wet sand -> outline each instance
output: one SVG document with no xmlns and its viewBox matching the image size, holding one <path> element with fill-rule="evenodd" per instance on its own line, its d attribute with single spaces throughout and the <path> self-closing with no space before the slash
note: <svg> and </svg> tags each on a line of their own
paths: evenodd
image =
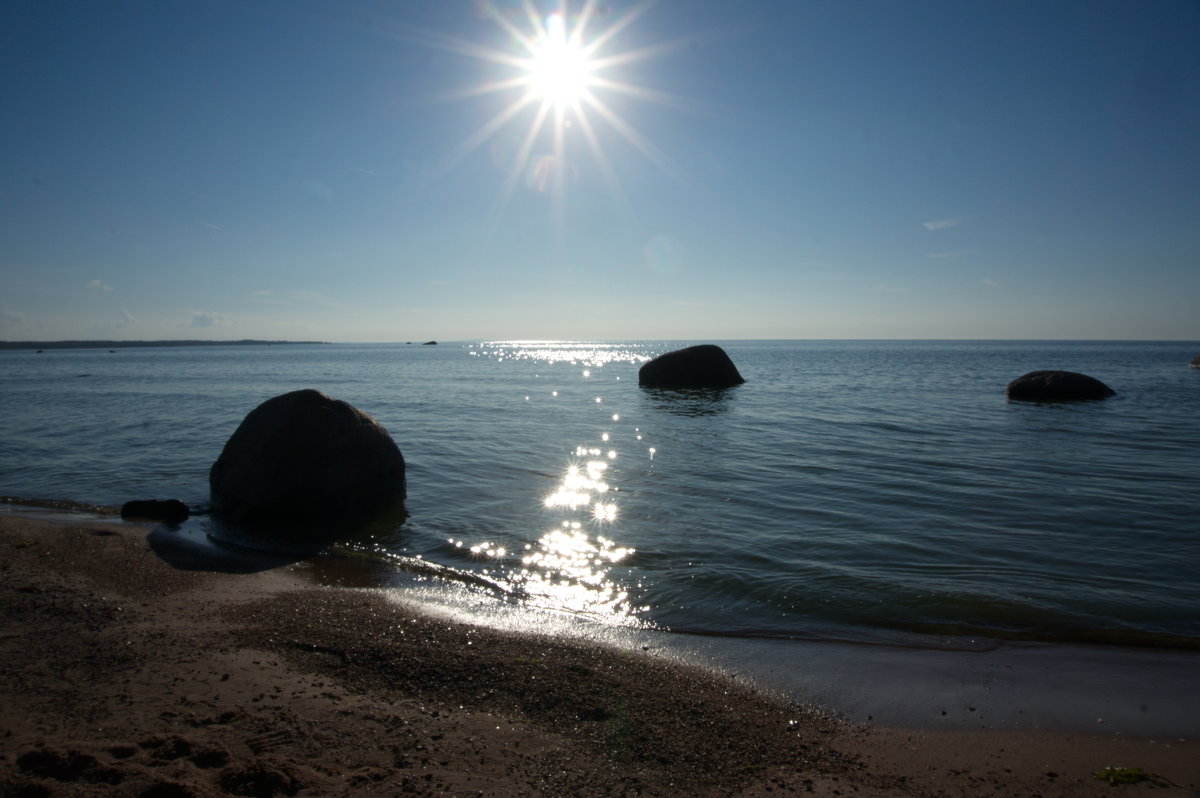
<svg viewBox="0 0 1200 798">
<path fill-rule="evenodd" d="M 820 708 L 789 703 L 703 670 L 630 651 L 550 637 L 498 632 L 421 614 L 375 590 L 315 586 L 302 562 L 248 573 L 222 573 L 172 566 L 151 547 L 151 525 L 0 517 L 0 796 L 422 795 L 945 795 L 1200 795 L 1200 745 L 1191 741 L 1068 732 L 906 729 L 849 723 Z M 1139 767 L 1154 777 L 1115 789 L 1092 774 L 1107 766 Z"/>
</svg>

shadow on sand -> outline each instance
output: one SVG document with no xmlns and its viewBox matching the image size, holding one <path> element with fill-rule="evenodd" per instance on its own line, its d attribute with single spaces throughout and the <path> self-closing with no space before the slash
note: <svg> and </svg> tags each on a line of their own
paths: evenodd
<svg viewBox="0 0 1200 798">
<path fill-rule="evenodd" d="M 312 559 L 325 552 L 334 544 L 370 540 L 380 533 L 394 533 L 408 516 L 401 511 L 368 523 L 325 530 L 319 535 L 313 531 L 284 528 L 272 530 L 245 530 L 232 527 L 211 516 L 195 517 L 181 524 L 160 523 L 148 535 L 147 540 L 152 550 L 165 562 L 181 570 L 233 573 L 257 573 Z"/>
<path fill-rule="evenodd" d="M 182 570 L 245 574 L 261 572 L 302 561 L 318 554 L 323 547 L 315 547 L 307 551 L 290 550 L 284 551 L 255 549 L 220 540 L 209 535 L 200 523 L 189 522 L 182 525 L 160 524 L 151 531 L 147 539 L 152 550 L 163 560 L 173 567 Z"/>
</svg>

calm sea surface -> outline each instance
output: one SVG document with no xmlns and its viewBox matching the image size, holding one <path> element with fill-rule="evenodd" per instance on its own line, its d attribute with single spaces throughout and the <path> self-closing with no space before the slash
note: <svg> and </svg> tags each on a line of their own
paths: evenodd
<svg viewBox="0 0 1200 798">
<path fill-rule="evenodd" d="M 390 431 L 408 460 L 408 520 L 342 545 L 396 569 L 418 560 L 476 576 L 483 598 L 583 615 L 603 621 L 718 635 L 917 643 L 961 636 L 1200 647 L 1200 370 L 1187 368 L 1200 344 L 1125 342 L 821 342 L 722 342 L 748 382 L 719 394 L 654 392 L 637 387 L 637 369 L 646 359 L 684 344 L 657 342 L 560 343 L 484 342 L 418 345 L 241 346 L 0 352 L 0 496 L 118 505 L 131 498 L 174 497 L 204 509 L 208 469 L 244 415 L 270 396 L 314 387 L 370 413 Z M 1062 405 L 1013 404 L 1002 397 L 1006 382 L 1027 371 L 1054 368 L 1085 372 L 1119 391 L 1108 401 Z"/>
</svg>

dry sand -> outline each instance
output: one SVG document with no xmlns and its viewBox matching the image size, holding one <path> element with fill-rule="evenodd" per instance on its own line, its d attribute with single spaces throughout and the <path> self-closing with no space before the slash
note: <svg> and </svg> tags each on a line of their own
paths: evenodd
<svg viewBox="0 0 1200 798">
<path fill-rule="evenodd" d="M 817 709 L 790 705 L 719 677 L 643 655 L 546 637 L 513 635 L 421 616 L 371 590 L 314 586 L 301 563 L 250 575 L 180 570 L 157 556 L 148 543 L 149 525 L 0 517 L 0 796 L 420 795 L 639 795 L 1079 796 L 1200 795 L 1200 746 L 1195 741 L 1134 739 L 1071 733 L 906 730 L 851 725 Z M 1115 788 L 1092 775 L 1109 765 L 1143 768 L 1155 778 Z"/>
</svg>

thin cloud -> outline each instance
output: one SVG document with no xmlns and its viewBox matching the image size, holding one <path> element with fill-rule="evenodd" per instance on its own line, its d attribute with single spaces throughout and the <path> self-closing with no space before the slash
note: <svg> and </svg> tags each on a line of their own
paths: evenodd
<svg viewBox="0 0 1200 798">
<path fill-rule="evenodd" d="M 223 229 L 219 226 L 211 223 L 205 222 L 200 222 L 199 224 L 204 227 L 210 230 L 215 231 L 220 231 Z"/>
<path fill-rule="evenodd" d="M 873 287 L 879 291 L 887 293 L 908 293 L 911 289 L 891 286 L 883 283 L 875 283 Z"/>
<path fill-rule="evenodd" d="M 112 292 L 113 290 L 112 286 L 98 279 L 93 279 L 87 283 L 88 288 L 92 290 L 96 290 L 104 292 Z"/>
<path fill-rule="evenodd" d="M 955 227 L 969 221 L 972 217 L 962 216 L 944 219 L 924 222 L 922 224 L 928 231 L 936 231 Z"/>
<path fill-rule="evenodd" d="M 974 250 L 959 250 L 956 251 L 929 253 L 927 257 L 940 259 L 945 258 L 957 258 L 972 254 L 976 251 Z"/>
<path fill-rule="evenodd" d="M 982 281 L 983 284 L 990 287 L 997 288 L 1001 287 L 1000 283 L 994 280 L 989 277 L 985 277 Z"/>
<path fill-rule="evenodd" d="M 8 308 L 0 308 L 0 327 L 16 326 L 21 324 L 24 320 L 24 315 L 18 311 L 12 310 Z"/>
<path fill-rule="evenodd" d="M 197 328 L 211 328 L 220 326 L 224 326 L 228 323 L 224 317 L 220 314 L 212 311 L 195 311 L 190 321 L 182 324 L 179 326 Z"/>
<path fill-rule="evenodd" d="M 119 319 L 116 324 L 117 328 L 122 328 L 136 324 L 136 319 L 130 312 L 122 308 L 119 312 Z"/>
</svg>

